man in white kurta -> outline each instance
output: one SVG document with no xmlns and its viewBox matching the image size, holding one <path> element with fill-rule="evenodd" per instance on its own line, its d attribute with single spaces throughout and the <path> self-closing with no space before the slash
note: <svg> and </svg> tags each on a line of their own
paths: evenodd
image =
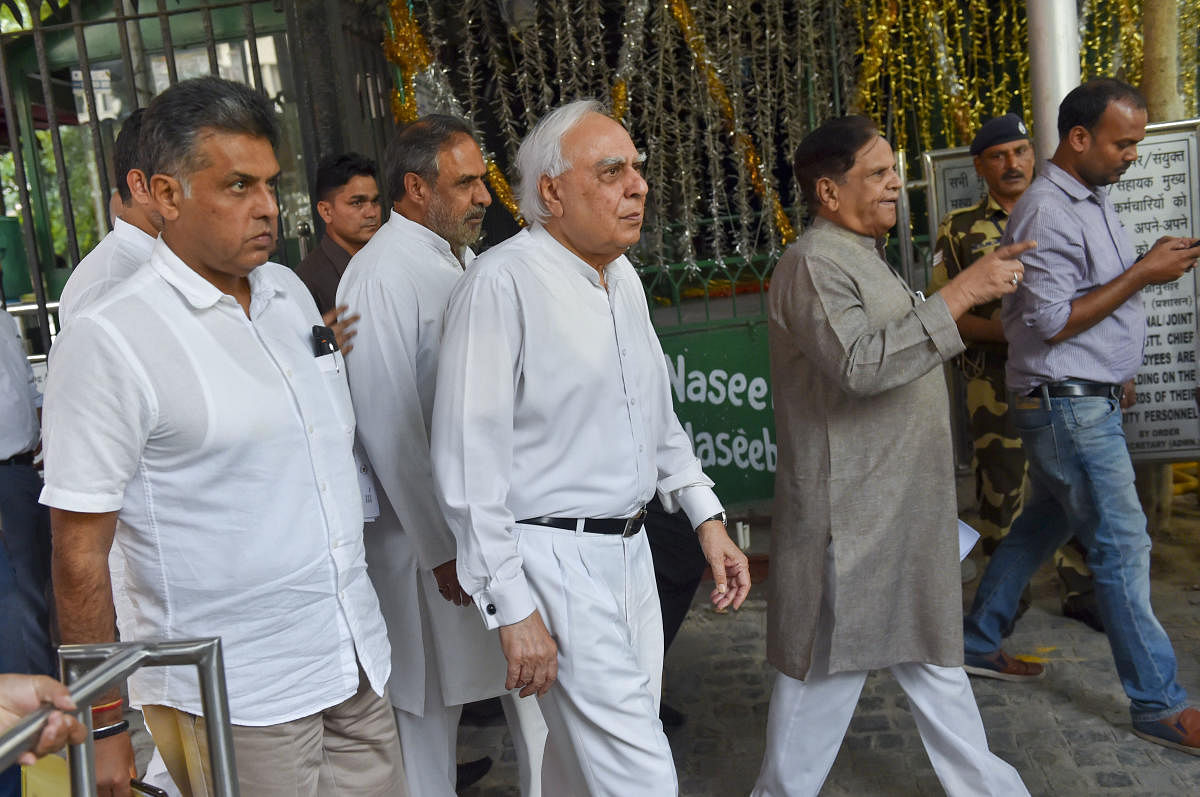
<svg viewBox="0 0 1200 797">
<path fill-rule="evenodd" d="M 498 628 L 508 665 L 506 685 L 539 696 L 549 733 L 542 771 L 546 795 L 671 795 L 679 789 L 670 750 L 658 718 L 663 634 L 649 546 L 640 526 L 644 506 L 657 491 L 671 509 L 682 504 L 698 534 L 717 581 L 714 602 L 737 607 L 750 587 L 746 559 L 726 534 L 721 507 L 673 411 L 665 361 L 650 319 L 640 279 L 622 252 L 638 240 L 647 186 L 640 173 L 641 157 L 624 129 L 587 100 L 548 113 L 523 142 L 517 160 L 521 176 L 521 209 L 532 226 L 482 255 L 456 285 L 446 312 L 432 431 L 433 468 L 450 526 L 458 541 L 458 577 L 490 628 Z"/>
<path fill-rule="evenodd" d="M 354 354 L 347 359 L 359 434 L 381 490 L 379 519 L 365 529 L 367 560 L 393 644 L 389 693 L 400 733 L 410 792 L 431 797 L 454 797 L 457 730 L 463 704 L 501 694 L 518 753 L 523 795 L 536 794 L 545 732 L 535 703 L 509 697 L 504 686 L 504 665 L 497 634 L 482 623 L 459 588 L 455 572 L 456 544 L 437 502 L 429 453 L 429 428 L 434 400 L 443 312 L 451 290 L 475 256 L 469 245 L 479 237 L 483 217 L 491 198 L 483 181 L 487 169 L 467 123 L 453 117 L 432 115 L 407 126 L 390 148 L 387 169 L 393 210 L 388 221 L 351 260 L 339 284 L 336 300 L 362 314 Z"/>
</svg>

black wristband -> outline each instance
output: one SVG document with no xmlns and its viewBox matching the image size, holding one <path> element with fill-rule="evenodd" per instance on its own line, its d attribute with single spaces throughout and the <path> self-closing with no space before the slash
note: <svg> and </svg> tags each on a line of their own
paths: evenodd
<svg viewBox="0 0 1200 797">
<path fill-rule="evenodd" d="M 122 719 L 116 723 L 93 731 L 93 740 L 101 740 L 125 732 L 129 729 L 129 724 L 127 720 Z"/>
</svg>

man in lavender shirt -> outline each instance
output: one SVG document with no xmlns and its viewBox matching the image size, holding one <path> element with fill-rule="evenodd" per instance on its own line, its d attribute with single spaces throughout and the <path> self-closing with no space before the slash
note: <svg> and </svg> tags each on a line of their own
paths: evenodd
<svg viewBox="0 0 1200 797">
<path fill-rule="evenodd" d="M 1146 102 L 1136 89 L 1114 79 L 1093 79 L 1071 91 L 1059 106 L 1059 146 L 1014 208 L 1002 243 L 1033 238 L 1039 247 L 1023 254 L 1024 284 L 1004 300 L 1002 319 L 1009 346 L 1007 380 L 1012 411 L 1029 459 L 1031 488 L 1024 510 L 991 559 L 965 622 L 966 669 L 972 674 L 1015 681 L 1041 676 L 1041 667 L 1011 658 L 1000 649 L 1001 633 L 1013 618 L 1021 591 L 1041 563 L 1072 534 L 1084 543 L 1095 579 L 1098 604 L 1122 685 L 1130 699 L 1134 733 L 1146 740 L 1200 755 L 1200 711 L 1186 706 L 1187 695 L 1176 679 L 1176 653 L 1150 606 L 1148 537 L 1122 427 L 1122 401 L 1132 402 L 1132 381 L 1142 361 L 1146 322 L 1139 291 L 1146 286 L 1174 281 L 1195 265 L 1199 252 L 1188 238 L 1163 238 L 1138 260 L 1106 190 L 1135 161 L 1147 120 Z"/>
</svg>

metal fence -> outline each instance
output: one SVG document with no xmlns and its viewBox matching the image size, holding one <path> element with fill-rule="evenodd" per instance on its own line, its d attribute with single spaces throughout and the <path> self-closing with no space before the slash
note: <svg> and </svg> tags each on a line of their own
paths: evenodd
<svg viewBox="0 0 1200 797">
<path fill-rule="evenodd" d="M 13 178 L 0 199 L 0 256 L 5 274 L 3 297 L 19 300 L 10 310 L 22 320 L 34 354 L 45 354 L 55 330 L 55 299 L 72 268 L 111 228 L 106 203 L 119 177 L 111 169 L 113 143 L 123 120 L 165 88 L 191 76 L 218 75 L 261 89 L 271 98 L 282 120 L 279 249 L 272 258 L 294 266 L 300 258 L 300 239 L 317 231 L 310 189 L 320 157 L 353 148 L 378 159 L 394 126 L 389 108 L 393 74 L 382 53 L 384 0 L 322 0 L 300 3 L 271 0 L 77 0 L 56 6 L 33 0 L 23 28 L 0 35 L 0 80 L 6 136 L 0 143 Z"/>
</svg>

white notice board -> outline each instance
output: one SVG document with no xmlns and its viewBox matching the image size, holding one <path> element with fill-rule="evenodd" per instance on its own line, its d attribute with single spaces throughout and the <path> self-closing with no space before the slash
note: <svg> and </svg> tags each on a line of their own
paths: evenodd
<svg viewBox="0 0 1200 797">
<path fill-rule="evenodd" d="M 1138 402 L 1124 414 L 1126 436 L 1133 459 L 1140 461 L 1200 459 L 1200 416 L 1194 394 L 1197 383 L 1197 280 L 1194 270 L 1176 282 L 1144 288 L 1142 296 L 1147 318 L 1147 336 L 1142 368 L 1137 377 Z M 1110 190 L 1110 196 L 1139 256 L 1163 236 L 1200 236 L 1200 158 L 1198 134 L 1200 119 L 1186 122 L 1151 125 L 1143 142 L 1138 147 L 1138 160 Z"/>
<path fill-rule="evenodd" d="M 923 175 L 927 186 L 927 206 L 929 217 L 929 239 L 932 246 L 935 242 L 941 219 L 950 212 L 974 205 L 979 203 L 987 191 L 986 184 L 974 169 L 973 160 L 968 147 L 956 148 L 926 152 L 922 156 Z"/>
</svg>

